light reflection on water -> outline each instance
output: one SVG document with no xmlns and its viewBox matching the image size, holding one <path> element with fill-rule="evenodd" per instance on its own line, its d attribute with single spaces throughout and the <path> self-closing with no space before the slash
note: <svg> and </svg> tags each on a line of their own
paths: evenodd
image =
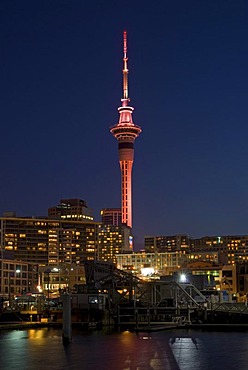
<svg viewBox="0 0 248 370">
<path fill-rule="evenodd" d="M 192 364 L 194 364 L 194 369 L 202 369 L 200 370 L 210 369 L 209 366 L 208 359 L 205 346 L 202 340 L 194 337 L 187 337 L 177 338 L 173 337 L 170 341 L 171 348 L 180 369 L 183 370 L 192 370 Z"/>
<path fill-rule="evenodd" d="M 248 368 L 248 333 L 234 333 L 208 332 L 180 330 L 137 334 L 128 332 L 108 334 L 94 331 L 87 333 L 79 331 L 73 331 L 73 342 L 66 346 L 62 344 L 61 330 L 44 328 L 40 329 L 18 330 L 0 333 L 0 370 L 26 370 L 33 369 L 60 370 L 67 369 L 74 370 L 78 369 L 83 370 L 172 370 L 233 370 L 244 370 Z"/>
</svg>

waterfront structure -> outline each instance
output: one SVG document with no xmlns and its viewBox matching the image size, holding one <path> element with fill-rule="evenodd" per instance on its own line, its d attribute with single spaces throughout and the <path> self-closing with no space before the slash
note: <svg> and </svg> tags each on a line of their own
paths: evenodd
<svg viewBox="0 0 248 370">
<path fill-rule="evenodd" d="M 78 199 L 61 199 L 59 204 L 57 206 L 51 207 L 48 210 L 48 216 L 49 218 L 58 219 L 56 218 L 62 219 L 66 219 L 74 221 L 79 221 L 88 220 L 93 221 L 93 214 L 92 209 L 89 208 L 84 200 Z"/>
<path fill-rule="evenodd" d="M 111 225 L 118 226 L 122 225 L 122 212 L 120 208 L 105 208 L 101 210 L 101 220 L 103 224 L 107 225 Z"/>
<path fill-rule="evenodd" d="M 14 295 L 37 291 L 38 281 L 38 264 L 30 263 L 13 259 L 0 258 L 0 287 L 1 289 L 0 296 L 10 301 L 14 296 Z"/>
<path fill-rule="evenodd" d="M 182 261 L 185 257 L 184 252 L 175 252 L 153 253 L 139 252 L 121 254 L 117 255 L 117 268 L 133 274 L 139 276 L 152 276 L 169 275 L 176 271 L 180 269 Z"/>
<path fill-rule="evenodd" d="M 80 285 L 85 284 L 85 270 L 83 265 L 73 264 L 68 264 L 64 263 L 56 266 L 57 267 L 45 266 L 39 267 L 39 286 L 40 290 L 44 292 L 48 298 L 57 297 L 59 296 L 61 292 L 69 292 L 75 290 L 76 286 Z"/>
<path fill-rule="evenodd" d="M 220 271 L 218 283 L 217 281 L 217 288 L 222 291 L 223 290 L 229 291 L 227 292 L 229 293 L 236 294 L 237 292 L 238 287 L 237 282 L 237 270 L 236 265 L 224 265 Z"/>
<path fill-rule="evenodd" d="M 237 290 L 241 298 L 240 300 L 246 301 L 247 303 L 248 299 L 248 263 L 246 262 L 244 263 L 240 263 L 236 264 L 237 278 Z"/>
<path fill-rule="evenodd" d="M 141 128 L 133 123 L 132 115 L 134 108 L 129 105 L 130 100 L 128 92 L 128 68 L 127 45 L 127 34 L 124 30 L 123 39 L 124 50 L 123 61 L 123 98 L 121 99 L 122 105 L 118 109 L 120 115 L 118 123 L 109 130 L 118 141 L 118 147 L 119 159 L 121 174 L 121 201 L 122 219 L 122 223 L 131 228 L 132 226 L 132 169 L 134 158 L 134 142 L 141 132 Z"/>
<path fill-rule="evenodd" d="M 239 292 L 238 282 L 239 280 L 239 275 L 237 274 L 237 270 L 236 265 L 225 265 L 211 264 L 210 262 L 198 261 L 187 264 L 187 272 L 192 274 L 192 276 L 202 276 L 206 275 L 208 278 L 209 284 L 212 280 L 214 283 L 214 288 L 218 291 L 224 291 L 228 293 L 234 294 L 236 296 L 240 296 L 240 293 L 243 294 L 243 293 Z"/>
</svg>

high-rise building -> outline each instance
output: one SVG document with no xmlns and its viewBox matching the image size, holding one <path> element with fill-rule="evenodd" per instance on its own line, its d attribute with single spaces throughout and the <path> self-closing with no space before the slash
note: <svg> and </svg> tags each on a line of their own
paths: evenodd
<svg viewBox="0 0 248 370">
<path fill-rule="evenodd" d="M 145 251 L 150 253 L 153 252 L 158 252 L 160 253 L 165 252 L 186 251 L 191 249 L 193 241 L 192 238 L 188 237 L 187 235 L 183 235 L 179 234 L 180 235 L 166 236 L 145 236 Z"/>
<path fill-rule="evenodd" d="M 56 266 L 62 263 L 77 264 L 81 263 L 85 260 L 92 260 L 97 258 L 98 239 L 97 234 L 99 223 L 91 221 L 76 221 L 46 218 L 6 217 L 0 217 L 1 228 L 0 232 L 1 240 L 1 251 L 13 251 L 15 259 L 35 263 L 41 266 L 47 266 L 45 265 Z"/>
<path fill-rule="evenodd" d="M 210 252 L 215 252 L 215 256 L 218 258 L 218 262 L 222 264 L 234 265 L 238 263 L 247 263 L 248 259 L 248 235 L 238 235 L 206 236 L 199 238 L 193 238 L 186 235 L 176 235 L 172 236 L 145 236 L 145 250 L 147 253 L 158 252 L 184 251 L 191 256 L 188 257 L 194 260 L 207 259 L 211 260 L 214 256 L 210 256 Z"/>
<path fill-rule="evenodd" d="M 11 217 L 0 217 L 0 259 L 7 259 L 11 258 L 36 264 L 40 266 L 49 266 L 56 267 L 62 264 L 73 264 L 80 265 L 86 260 L 92 260 L 99 259 L 105 261 L 109 261 L 116 262 L 116 253 L 132 252 L 132 240 L 130 228 L 124 225 L 115 226 L 111 225 L 105 225 L 100 222 L 88 221 L 78 221 L 69 219 L 54 219 L 46 217 L 41 218 L 29 217 L 16 217 L 12 215 Z"/>
<path fill-rule="evenodd" d="M 203 251 L 201 250 L 207 251 L 214 250 L 220 252 L 227 257 L 227 263 L 232 265 L 243 262 L 243 263 L 248 261 L 248 235 L 229 235 L 225 236 L 207 236 L 194 240 L 194 248 L 196 252 Z"/>
<path fill-rule="evenodd" d="M 132 252 L 132 239 L 131 232 L 130 228 L 124 225 L 116 226 L 103 224 L 98 226 L 98 260 L 109 262 L 116 264 L 117 260 L 117 256 L 121 253 L 128 253 Z"/>
<path fill-rule="evenodd" d="M 105 208 L 101 210 L 101 214 L 102 222 L 103 224 L 108 225 L 120 226 L 122 223 L 122 214 L 121 209 L 117 208 Z"/>
<path fill-rule="evenodd" d="M 121 99 L 122 105 L 118 109 L 120 115 L 118 123 L 109 130 L 118 141 L 119 160 L 121 173 L 121 197 L 122 223 L 127 225 L 128 227 L 132 227 L 132 169 L 134 158 L 134 142 L 141 132 L 141 128 L 133 123 L 132 116 L 134 108 L 128 105 L 130 100 L 128 93 L 128 73 L 127 40 L 127 34 L 124 30 L 123 39 L 124 48 L 123 65 L 123 98 Z"/>
<path fill-rule="evenodd" d="M 84 200 L 78 199 L 61 199 L 59 205 L 52 207 L 51 206 L 48 210 L 48 216 L 52 218 L 66 219 L 75 221 L 78 220 L 84 221 L 85 220 L 93 220 L 93 214 L 92 209 L 89 208 Z"/>
</svg>

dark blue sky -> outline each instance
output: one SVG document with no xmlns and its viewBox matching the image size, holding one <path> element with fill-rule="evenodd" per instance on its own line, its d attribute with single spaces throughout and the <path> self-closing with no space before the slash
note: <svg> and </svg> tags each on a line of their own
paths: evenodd
<svg viewBox="0 0 248 370">
<path fill-rule="evenodd" d="M 122 33 L 125 28 L 128 32 L 129 86 L 134 122 L 142 127 L 143 132 L 135 142 L 135 161 L 133 171 L 133 233 L 136 239 L 136 248 L 141 247 L 144 235 L 154 235 L 184 233 L 194 236 L 248 233 L 248 64 L 248 4 L 246 0 L 225 0 L 125 1 L 107 0 L 103 1 L 67 0 L 0 0 L 0 89 L 1 155 L 0 212 L 12 210 L 19 215 L 46 215 L 48 207 L 57 204 L 61 198 L 78 197 L 86 200 L 98 221 L 100 209 L 106 207 L 118 207 L 120 203 L 120 175 L 116 140 L 109 134 L 109 128 L 118 121 L 118 109 L 122 92 Z"/>
</svg>

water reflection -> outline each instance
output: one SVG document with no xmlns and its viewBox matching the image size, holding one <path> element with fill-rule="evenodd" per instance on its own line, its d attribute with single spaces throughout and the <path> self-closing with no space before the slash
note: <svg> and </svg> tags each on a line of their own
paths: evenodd
<svg viewBox="0 0 248 370">
<path fill-rule="evenodd" d="M 84 333 L 80 331 L 73 331 L 73 342 L 67 346 L 63 346 L 62 342 L 61 331 L 56 329 L 30 329 L 28 330 L 5 332 L 0 333 L 0 348 L 1 370 L 28 370 L 39 369 L 60 370 L 67 369 L 74 370 L 78 369 L 83 370 L 183 370 L 204 370 L 208 369 L 215 370 L 224 368 L 229 370 L 233 369 L 246 370 L 248 359 L 248 337 L 246 333 L 206 333 L 202 332 L 177 330 L 173 332 L 141 333 L 136 334 L 131 332 L 115 333 L 107 335 L 101 332 Z"/>
<path fill-rule="evenodd" d="M 170 341 L 171 348 L 174 356 L 180 369 L 181 370 L 204 369 L 208 369 L 208 360 L 207 362 L 205 347 L 203 343 L 199 338 L 193 337 L 178 337 L 180 338 L 172 337 Z"/>
</svg>

